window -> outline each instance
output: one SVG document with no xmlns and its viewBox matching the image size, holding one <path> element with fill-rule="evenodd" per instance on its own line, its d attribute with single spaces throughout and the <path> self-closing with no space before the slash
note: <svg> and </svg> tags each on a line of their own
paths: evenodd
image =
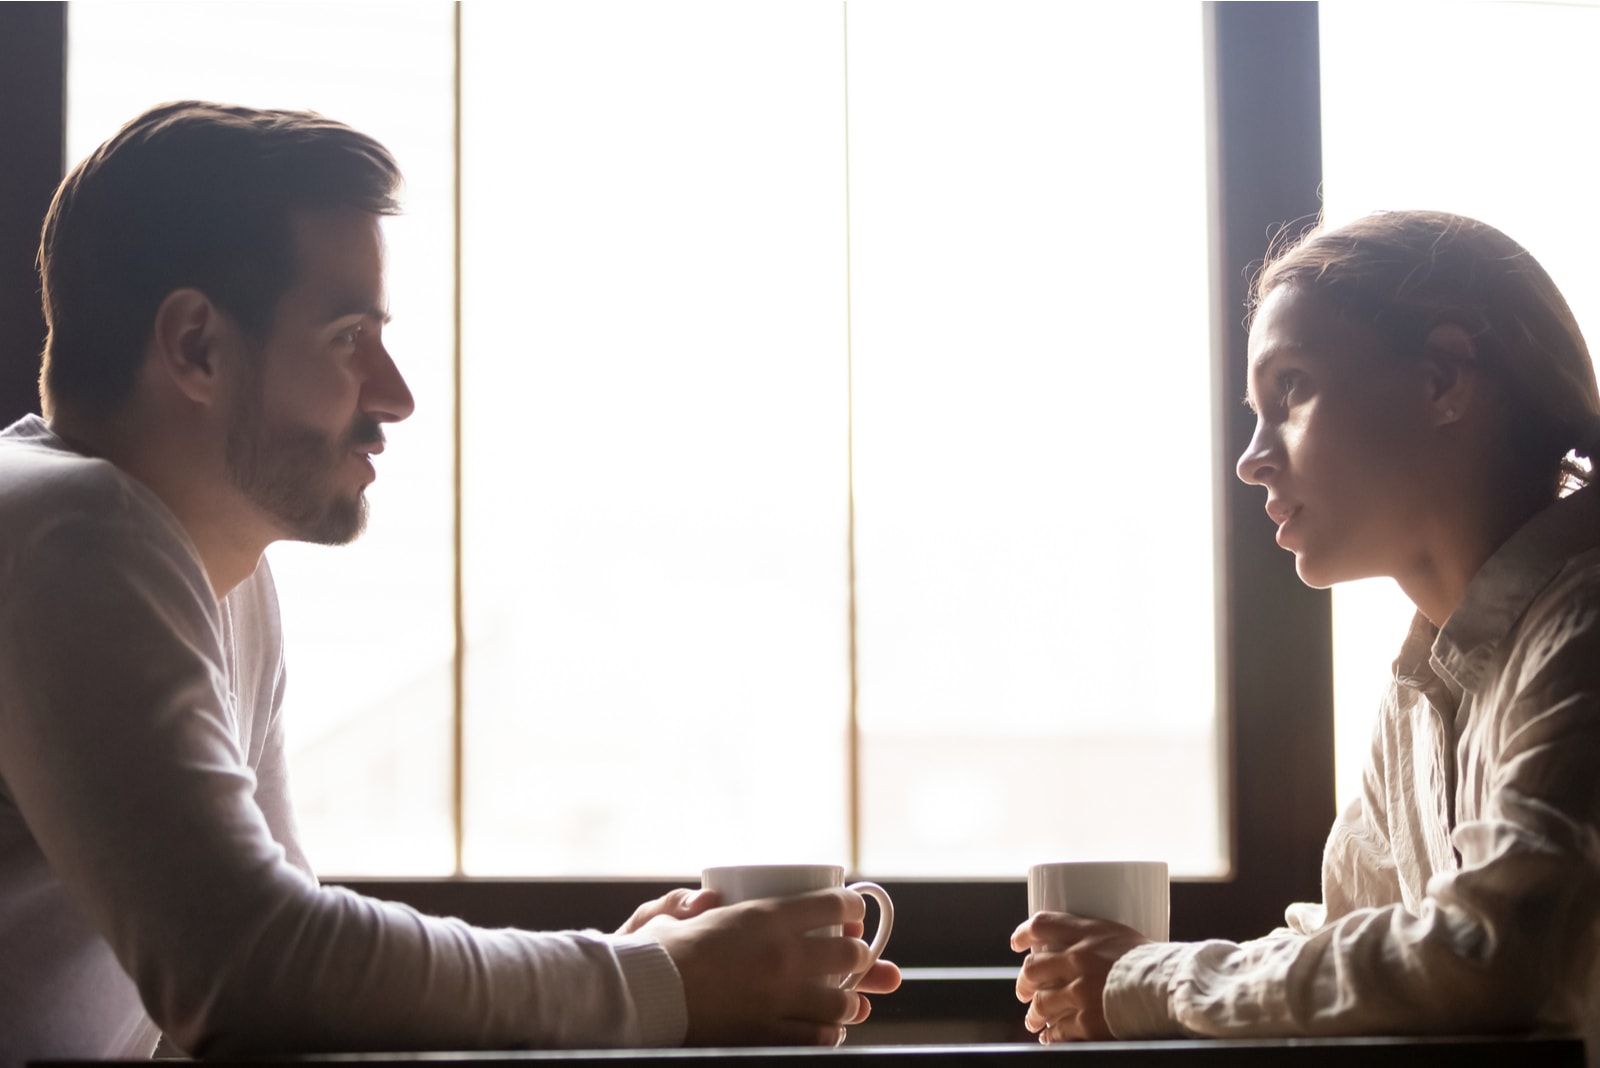
<svg viewBox="0 0 1600 1068">
<path fill-rule="evenodd" d="M 1600 156 L 1600 110 L 1595 104 L 1589 67 L 1600 44 L 1600 4 L 1482 3 L 1416 3 L 1375 8 L 1353 5 L 1322 5 L 1323 120 L 1327 215 L 1337 223 L 1380 208 L 1435 208 L 1478 218 L 1506 232 L 1538 258 L 1567 298 L 1592 347 L 1600 336 L 1600 277 L 1584 229 L 1573 226 L 1573 212 L 1591 197 L 1593 164 Z M 1377 705 L 1414 608 L 1388 579 L 1339 586 L 1334 593 L 1335 656 L 1338 708 L 1338 783 L 1341 799 L 1355 796 Z M 1439 63 L 1453 65 L 1461 77 L 1438 78 Z"/>
<path fill-rule="evenodd" d="M 371 491 L 373 522 L 357 546 L 345 550 L 284 543 L 269 552 L 280 592 L 289 659 L 288 704 L 295 794 L 307 850 L 324 870 L 414 874 L 450 870 L 454 852 L 449 800 L 453 626 L 450 554 L 452 247 L 452 8 L 442 4 L 386 4 L 380 18 L 365 4 L 74 3 L 68 5 L 67 159 L 75 164 L 142 109 L 167 100 L 190 98 L 318 110 L 377 136 L 398 156 L 407 175 L 406 214 L 388 223 L 389 297 L 396 319 L 385 333 L 418 399 L 417 412 L 379 462 L 380 478 Z"/>
<path fill-rule="evenodd" d="M 1195 8 L 1160 18 L 1051 4 L 799 3 L 754 5 L 732 2 L 464 8 L 464 208 L 468 871 L 682 874 L 714 857 L 841 856 L 878 875 L 1016 874 L 1043 855 L 1160 855 L 1190 875 L 1224 868 L 1215 774 L 1208 423 L 1200 23 Z M 1148 606 L 1161 595 L 1182 642 L 1167 690 L 1137 686 Z M 1132 799 L 1122 820 L 1018 820 L 1020 785 L 1055 781 L 1061 813 L 1113 795 Z M 1130 310 L 1147 294 L 1124 284 L 1153 245 L 1177 262 L 1171 297 L 1155 323 Z M 1111 524 L 1086 516 L 1086 503 L 1123 495 L 1154 452 L 1163 468 L 1163 508 L 1137 503 Z M 1176 173 L 1184 193 L 1172 220 L 1136 209 Z M 1084 104 L 1110 84 L 1122 101 L 1115 120 Z M 856 716 L 851 722 L 852 484 Z M 1173 517 L 1201 535 L 1172 551 Z"/>
<path fill-rule="evenodd" d="M 941 3 L 906 0 L 849 5 L 854 428 L 862 868 L 884 874 L 1017 875 L 1042 857 L 1159 857 L 1185 876 L 1221 874 L 1228 865 L 1216 767 L 1210 387 L 1202 24 L 1197 6 Z"/>
<path fill-rule="evenodd" d="M 363 6 L 72 4 L 68 157 L 78 159 L 142 106 L 183 95 L 317 109 L 371 132 L 394 149 L 408 175 L 407 214 L 391 224 L 392 345 L 420 403 L 384 458 L 370 534 L 349 550 L 273 547 L 289 643 L 297 791 L 312 854 L 325 871 L 446 872 L 452 865 L 453 448 L 461 448 L 465 870 L 474 874 L 682 874 L 719 859 L 838 857 L 879 875 L 1015 875 L 1043 856 L 1159 855 L 1190 876 L 1228 867 L 1216 752 L 1205 289 L 1204 123 L 1199 9 L 1081 9 L 1053 3 L 611 2 L 579 5 L 468 5 L 460 11 L 461 427 L 452 427 L 454 7 L 392 4 L 376 23 Z M 1059 818 L 1021 821 L 1020 784 L 1052 783 Z M 1153 605 L 1171 633 L 1158 686 L 1145 676 Z M 1153 248 L 1171 265 L 1153 316 L 1140 269 Z"/>
</svg>

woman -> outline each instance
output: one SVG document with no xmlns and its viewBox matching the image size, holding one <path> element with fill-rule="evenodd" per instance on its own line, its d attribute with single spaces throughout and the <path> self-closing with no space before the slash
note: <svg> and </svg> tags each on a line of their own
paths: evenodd
<svg viewBox="0 0 1600 1068">
<path fill-rule="evenodd" d="M 1266 488 L 1266 508 L 1303 581 L 1315 587 L 1376 575 L 1393 577 L 1418 608 L 1382 706 L 1360 796 L 1336 822 L 1324 853 L 1323 904 L 1291 906 L 1285 928 L 1252 943 L 1153 944 L 1118 924 L 1039 912 L 1015 932 L 1013 948 L 1030 951 L 1016 987 L 1040 1040 L 1473 1032 L 1543 1028 L 1600 1035 L 1600 487 L 1590 490 L 1587 458 L 1600 451 L 1600 395 L 1587 348 L 1565 300 L 1531 255 L 1500 232 L 1477 221 L 1438 212 L 1389 212 L 1317 232 L 1271 258 L 1256 280 L 1249 345 L 1249 398 L 1257 429 L 1236 470 L 1243 481 Z"/>
</svg>

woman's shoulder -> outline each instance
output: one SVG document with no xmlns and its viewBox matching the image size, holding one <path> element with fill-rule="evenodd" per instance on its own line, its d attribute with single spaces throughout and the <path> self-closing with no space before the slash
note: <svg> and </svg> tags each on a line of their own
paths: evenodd
<svg viewBox="0 0 1600 1068">
<path fill-rule="evenodd" d="M 1505 662 L 1514 690 L 1522 694 L 1532 688 L 1547 691 L 1594 690 L 1600 696 L 1600 546 L 1573 555 L 1535 597 L 1512 634 Z"/>
<path fill-rule="evenodd" d="M 1568 558 L 1549 583 L 1533 600 L 1525 617 L 1523 630 L 1556 625 L 1584 630 L 1593 629 L 1594 617 L 1600 610 L 1600 545 L 1575 554 Z"/>
</svg>

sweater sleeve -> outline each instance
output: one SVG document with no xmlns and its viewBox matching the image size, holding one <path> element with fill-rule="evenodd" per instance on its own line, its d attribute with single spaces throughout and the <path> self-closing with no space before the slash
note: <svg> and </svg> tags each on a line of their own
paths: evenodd
<svg viewBox="0 0 1600 1068">
<path fill-rule="evenodd" d="M 313 867 L 301 844 L 292 798 L 283 707 L 287 676 L 274 581 L 268 563 L 264 558 L 253 575 L 223 601 L 232 609 L 225 622 L 236 624 L 236 660 L 248 666 L 236 684 L 249 694 L 255 712 L 250 722 L 249 752 L 245 754 L 246 763 L 252 765 L 256 780 L 255 798 L 275 841 L 284 848 L 288 862 L 315 879 Z"/>
<path fill-rule="evenodd" d="M 681 987 L 670 958 L 654 940 L 577 932 L 490 931 L 318 885 L 277 842 L 256 798 L 257 779 L 240 752 L 223 664 L 218 607 L 197 564 L 180 543 L 148 527 L 95 517 L 50 525 L 0 582 L 0 772 L 53 870 L 132 976 L 149 1014 L 179 1045 L 195 1054 L 305 1050 L 675 1045 L 687 1030 Z"/>
<path fill-rule="evenodd" d="M 1369 825 L 1336 825 L 1328 854 L 1335 898 L 1343 894 L 1341 908 L 1330 908 L 1325 923 L 1243 944 L 1220 942 L 1142 946 L 1114 966 L 1106 990 L 1107 1018 L 1115 1034 L 1127 1038 L 1197 1035 L 1225 1037 L 1458 1032 L 1479 1033 L 1546 1026 L 1566 1030 L 1583 1026 L 1600 922 L 1600 733 L 1600 584 L 1591 579 L 1547 601 L 1526 620 L 1494 692 L 1484 696 L 1495 717 L 1483 729 L 1486 804 L 1479 819 L 1459 825 L 1452 840 L 1461 857 L 1460 869 L 1435 873 L 1414 909 L 1398 901 L 1361 903 L 1347 892 L 1352 887 L 1387 887 L 1387 855 Z"/>
</svg>

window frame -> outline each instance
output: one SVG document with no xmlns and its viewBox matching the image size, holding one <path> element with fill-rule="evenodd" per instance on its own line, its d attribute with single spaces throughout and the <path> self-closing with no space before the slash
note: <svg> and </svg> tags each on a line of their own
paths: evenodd
<svg viewBox="0 0 1600 1068">
<path fill-rule="evenodd" d="M 43 218 L 65 170 L 65 62 L 66 6 L 63 1 L 0 6 L 0 145 L 6 146 L 6 165 L 0 168 L 0 425 L 7 425 L 26 414 L 39 412 L 37 380 L 45 331 L 35 264 Z"/>
<path fill-rule="evenodd" d="M 1217 563 L 1218 755 L 1232 863 L 1229 877 L 1174 882 L 1171 932 L 1176 939 L 1257 937 L 1279 924 L 1286 903 L 1319 898 L 1321 848 L 1334 814 L 1333 694 L 1330 597 L 1300 584 L 1289 557 L 1275 547 L 1258 492 L 1233 477 L 1233 462 L 1250 438 L 1253 419 L 1244 407 L 1246 334 L 1242 317 L 1252 263 L 1259 263 L 1269 237 L 1283 224 L 1316 216 L 1321 175 L 1319 58 L 1316 3 L 1216 0 L 1203 4 L 1208 133 L 1214 439 Z M 0 310 L 0 419 L 7 423 L 38 406 L 35 387 L 43 329 L 33 274 L 40 222 L 64 167 L 66 3 L 0 4 L 0 144 L 7 146 L 7 166 L 0 170 Z M 491 879 L 341 879 L 349 887 L 486 924 L 543 928 L 616 926 L 643 900 L 682 883 L 653 880 Z M 893 957 L 905 967 L 1015 966 L 1006 941 L 1026 909 L 1022 872 L 1014 879 L 891 880 L 898 918 Z M 1171 638 L 1152 619 L 1151 658 Z"/>
</svg>

